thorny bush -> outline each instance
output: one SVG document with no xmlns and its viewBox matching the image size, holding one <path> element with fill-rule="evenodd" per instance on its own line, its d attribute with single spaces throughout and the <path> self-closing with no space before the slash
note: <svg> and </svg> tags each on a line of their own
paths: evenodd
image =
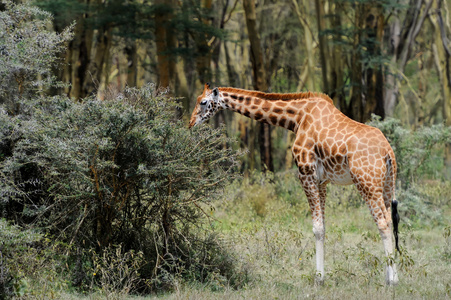
<svg viewBox="0 0 451 300">
<path fill-rule="evenodd" d="M 140 270 L 141 277 L 151 283 L 151 287 L 171 286 L 171 279 L 160 274 L 186 274 L 197 279 L 206 279 L 205 275 L 189 273 L 201 264 L 204 274 L 210 270 L 221 273 L 211 255 L 203 255 L 198 252 L 209 251 L 205 244 L 218 249 L 212 252 L 223 253 L 222 245 L 212 241 L 205 232 L 203 224 L 209 215 L 209 202 L 219 194 L 228 180 L 234 177 L 238 153 L 225 146 L 229 142 L 222 130 L 201 126 L 189 131 L 183 122 L 175 118 L 175 101 L 157 93 L 152 84 L 140 89 L 130 89 L 108 100 L 87 99 L 80 103 L 75 102 L 63 97 L 41 98 L 21 104 L 26 115 L 10 116 L 4 110 L 0 111 L 2 137 L 12 146 L 8 154 L 4 154 L 0 163 L 1 195 L 4 211 L 8 218 L 14 219 L 21 224 L 30 224 L 44 228 L 58 239 L 67 243 L 72 255 L 72 282 L 81 287 L 89 282 L 84 269 L 85 263 L 78 261 L 89 258 L 79 249 L 95 249 L 99 252 L 112 245 L 122 245 L 124 253 L 131 250 L 143 253 L 147 261 Z M 234 274 L 229 266 L 224 268 L 226 277 Z"/>
</svg>

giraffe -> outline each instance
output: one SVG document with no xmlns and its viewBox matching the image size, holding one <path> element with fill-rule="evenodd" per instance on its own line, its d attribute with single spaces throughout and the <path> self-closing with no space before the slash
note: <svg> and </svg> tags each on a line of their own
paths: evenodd
<svg viewBox="0 0 451 300">
<path fill-rule="evenodd" d="M 391 227 L 395 228 L 395 240 L 398 251 L 397 227 L 399 219 L 396 209 L 397 202 L 394 198 L 396 174 L 397 168 L 394 152 L 385 137 L 379 129 L 357 122 L 347 117 L 334 106 L 332 101 L 326 94 L 309 92 L 285 94 L 266 93 L 227 87 L 210 89 L 210 85 L 206 84 L 202 93 L 198 98 L 189 123 L 189 128 L 202 123 L 210 118 L 220 109 L 228 109 L 258 121 L 286 128 L 296 133 L 292 153 L 298 169 L 298 176 L 307 197 L 312 217 L 316 251 L 317 282 L 322 283 L 325 275 L 324 266 L 325 218 L 326 185 L 330 183 L 344 185 L 354 184 L 365 201 L 379 230 L 386 256 L 390 258 L 393 254 L 392 232 Z M 388 259 L 385 278 L 387 285 L 395 285 L 398 281 L 396 266 L 391 259 Z M 396 222 L 392 225 L 392 218 Z"/>
</svg>

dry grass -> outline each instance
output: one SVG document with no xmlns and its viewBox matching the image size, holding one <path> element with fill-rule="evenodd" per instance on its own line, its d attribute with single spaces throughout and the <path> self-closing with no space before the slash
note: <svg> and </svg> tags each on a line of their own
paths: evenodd
<svg viewBox="0 0 451 300">
<path fill-rule="evenodd" d="M 421 187 L 423 194 L 433 196 L 423 201 L 429 203 L 429 209 L 435 209 L 434 219 L 421 223 L 421 216 L 416 218 L 404 216 L 400 229 L 400 241 L 404 255 L 397 257 L 400 283 L 394 287 L 386 287 L 384 281 L 384 261 L 383 247 L 376 227 L 366 207 L 353 187 L 330 187 L 326 211 L 326 280 L 323 286 L 316 286 L 315 281 L 314 239 L 306 199 L 294 176 L 283 174 L 273 179 L 258 178 L 233 185 L 226 191 L 224 199 L 218 200 L 213 217 L 217 220 L 210 224 L 235 256 L 242 269 L 246 269 L 250 275 L 248 283 L 242 288 L 236 289 L 218 282 L 198 283 L 176 283 L 174 292 L 149 297 L 130 297 L 126 299 L 376 299 L 451 299 L 451 241 L 449 235 L 451 219 L 451 183 L 428 183 Z M 91 295 L 88 299 L 101 299 L 101 295 Z"/>
<path fill-rule="evenodd" d="M 440 191 L 441 195 L 450 195 L 451 184 L 432 183 L 422 189 L 435 196 L 437 201 L 442 207 L 436 209 L 441 211 L 440 219 L 431 223 L 439 225 L 422 225 L 417 219 L 414 224 L 407 216 L 403 221 L 400 236 L 404 255 L 397 257 L 400 283 L 395 287 L 386 287 L 384 283 L 384 267 L 385 263 L 382 244 L 377 229 L 366 207 L 352 187 L 330 187 L 326 220 L 326 280 L 323 286 L 315 285 L 314 239 L 305 199 L 301 190 L 290 193 L 300 198 L 296 200 L 283 198 L 284 191 L 271 181 L 261 180 L 249 187 L 249 183 L 236 186 L 234 192 L 225 193 L 229 196 L 217 203 L 214 226 L 245 268 L 248 268 L 252 278 L 244 288 L 236 290 L 226 286 L 213 292 L 209 285 L 182 285 L 173 293 L 157 296 L 163 299 L 359 299 L 449 299 L 451 294 L 451 251 L 449 237 L 446 237 L 446 226 L 451 220 L 450 199 L 440 199 L 431 189 Z M 294 184 L 289 179 L 287 185 Z"/>
</svg>

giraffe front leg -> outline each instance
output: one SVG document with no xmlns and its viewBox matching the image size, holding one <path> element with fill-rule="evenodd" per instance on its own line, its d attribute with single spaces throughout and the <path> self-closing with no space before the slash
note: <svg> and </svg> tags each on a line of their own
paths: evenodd
<svg viewBox="0 0 451 300">
<path fill-rule="evenodd" d="M 325 274 L 324 263 L 325 249 L 324 251 L 325 235 L 324 208 L 325 198 L 325 185 L 318 185 L 315 174 L 310 175 L 306 175 L 300 168 L 299 177 L 304 189 L 304 191 L 307 197 L 312 215 L 313 228 L 313 232 L 315 236 L 316 256 L 316 269 L 317 267 L 316 281 L 319 285 L 323 283 Z"/>
<path fill-rule="evenodd" d="M 312 213 L 312 215 L 319 216 L 313 219 L 313 231 L 315 236 L 316 244 L 316 251 L 317 271 L 319 274 L 318 279 L 319 277 L 319 283 L 322 284 L 324 280 L 325 273 L 324 268 L 324 263 L 325 251 L 324 247 L 325 241 L 325 209 L 326 191 L 326 187 L 327 183 L 318 185 L 320 203 L 319 212 L 317 206 L 315 206 L 315 213 Z"/>
<path fill-rule="evenodd" d="M 324 280 L 325 273 L 324 262 L 325 251 L 324 247 L 325 239 L 325 226 L 324 221 L 321 217 L 320 219 L 314 218 L 313 221 L 313 231 L 315 236 L 316 256 L 316 263 L 317 273 L 316 282 L 319 284 L 323 284 Z"/>
</svg>

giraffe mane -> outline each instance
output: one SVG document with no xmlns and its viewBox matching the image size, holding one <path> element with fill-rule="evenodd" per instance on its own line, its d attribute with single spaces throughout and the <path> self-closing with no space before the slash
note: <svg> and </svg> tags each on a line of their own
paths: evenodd
<svg viewBox="0 0 451 300">
<path fill-rule="evenodd" d="M 333 104 L 333 100 L 327 95 L 323 93 L 317 92 L 312 92 L 290 93 L 266 93 L 258 91 L 254 91 L 241 89 L 229 87 L 220 87 L 219 90 L 223 92 L 233 93 L 237 93 L 249 96 L 257 97 L 266 100 L 295 100 L 300 99 L 319 98 L 323 99 Z"/>
</svg>

